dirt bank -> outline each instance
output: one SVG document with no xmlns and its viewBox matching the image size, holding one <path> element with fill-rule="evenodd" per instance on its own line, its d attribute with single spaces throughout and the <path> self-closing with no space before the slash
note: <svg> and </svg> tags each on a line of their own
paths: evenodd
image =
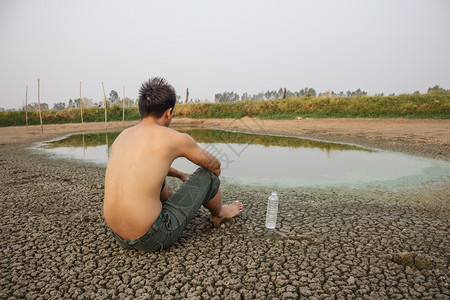
<svg viewBox="0 0 450 300">
<path fill-rule="evenodd" d="M 0 298 L 58 299 L 62 298 L 123 299 L 306 299 L 448 299 L 449 249 L 450 181 L 435 182 L 412 188 L 365 190 L 299 188 L 279 190 L 280 208 L 277 228 L 271 231 L 264 228 L 266 200 L 271 191 L 264 187 L 223 186 L 224 199 L 229 202 L 239 199 L 246 205 L 243 214 L 217 229 L 210 228 L 207 210 L 201 209 L 176 245 L 161 253 L 145 253 L 121 249 L 111 237 L 102 215 L 104 168 L 83 163 L 51 158 L 27 149 L 32 142 L 72 133 L 104 130 L 104 124 L 84 124 L 46 125 L 42 134 L 39 127 L 20 127 L 0 128 L 0 210 L 2 214 L 0 221 Z M 307 120 L 259 122 L 251 119 L 234 120 L 178 120 L 174 122 L 194 122 L 228 129 L 312 137 L 334 141 L 340 141 L 440 158 L 449 159 L 449 122 L 444 120 Z M 120 129 L 122 122 L 108 124 L 108 130 Z M 177 186 L 180 182 L 170 178 L 169 184 Z"/>
</svg>

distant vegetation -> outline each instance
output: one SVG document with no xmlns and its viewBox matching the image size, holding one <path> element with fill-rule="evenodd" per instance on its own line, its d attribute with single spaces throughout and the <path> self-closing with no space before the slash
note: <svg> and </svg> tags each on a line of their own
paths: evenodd
<svg viewBox="0 0 450 300">
<path fill-rule="evenodd" d="M 215 94 L 215 103 L 229 102 L 233 102 L 249 100 L 272 100 L 288 98 L 314 97 L 318 96 L 319 97 L 327 96 L 336 97 L 351 97 L 356 96 L 367 95 L 367 92 L 363 91 L 359 88 L 355 91 L 351 91 L 343 92 L 344 91 L 336 92 L 332 91 L 318 94 L 314 88 L 305 87 L 305 88 L 298 91 L 293 92 L 285 88 L 281 88 L 278 90 L 269 90 L 265 92 L 261 92 L 257 94 L 252 94 L 244 93 L 240 96 L 234 92 L 227 92 Z M 379 94 L 382 96 L 384 94 Z"/>
<path fill-rule="evenodd" d="M 72 108 L 58 111 L 50 110 L 43 110 L 42 112 L 43 124 L 49 124 L 76 123 L 81 123 L 80 109 Z M 0 113 L 0 126 L 20 126 L 25 125 L 25 111 L 4 111 Z M 104 122 L 104 108 L 91 107 L 83 109 L 83 122 Z M 122 107 L 116 106 L 108 108 L 108 121 L 122 121 Z M 137 107 L 125 108 L 125 120 L 140 120 L 138 109 Z M 28 111 L 28 125 L 39 125 L 40 123 L 38 111 Z"/>
<path fill-rule="evenodd" d="M 213 103 L 199 103 L 177 104 L 175 108 L 175 117 L 190 118 L 240 118 L 245 116 L 266 119 L 292 119 L 300 117 L 325 118 L 338 118 L 342 117 L 353 118 L 425 118 L 450 119 L 450 91 L 437 87 L 429 89 L 427 94 L 423 95 L 418 93 L 393 96 L 368 96 L 359 90 L 360 95 L 350 96 L 336 96 L 331 93 L 317 97 L 312 96 L 311 89 L 304 89 L 305 95 L 301 97 L 286 97 L 286 99 L 266 100 L 253 100 Z M 75 108 L 60 110 L 42 110 L 43 124 L 81 123 L 80 109 Z M 0 111 L 0 126 L 18 126 L 25 125 L 25 110 L 21 111 Z M 104 122 L 104 108 L 100 107 L 83 108 L 84 122 Z M 108 108 L 108 121 L 122 121 L 122 105 L 116 105 L 118 101 Z M 139 120 L 138 107 L 125 107 L 125 120 Z M 40 125 L 38 112 L 34 110 L 28 112 L 29 125 Z"/>
<path fill-rule="evenodd" d="M 343 117 L 352 118 L 431 118 L 446 119 L 450 118 L 450 93 L 443 94 L 432 94 L 422 95 L 418 94 L 393 96 L 365 96 L 343 97 L 309 97 L 251 101 L 216 103 L 185 104 L 176 106 L 175 111 L 177 117 L 196 118 L 240 118 L 245 116 L 266 119 L 291 119 L 299 117 L 328 118 L 339 118 Z"/>
<path fill-rule="evenodd" d="M 298 91 L 292 91 L 281 88 L 278 90 L 269 90 L 265 92 L 261 92 L 256 94 L 250 94 L 246 92 L 240 96 L 234 92 L 227 92 L 215 94 L 215 103 L 244 101 L 249 100 L 272 100 L 290 98 L 315 97 L 338 97 L 342 98 L 346 97 L 363 96 L 367 95 L 367 92 L 362 90 L 359 88 L 354 91 L 347 90 L 346 92 L 342 91 L 338 92 L 332 91 L 317 93 L 314 88 L 306 87 Z M 437 85 L 432 88 L 429 88 L 427 94 L 446 94 L 450 93 L 450 90 L 445 90 Z M 382 93 L 378 94 L 374 96 L 386 96 Z M 414 94 L 421 94 L 417 90 Z M 395 94 L 391 94 L 387 96 L 395 96 Z M 191 100 L 188 102 L 200 102 Z"/>
</svg>

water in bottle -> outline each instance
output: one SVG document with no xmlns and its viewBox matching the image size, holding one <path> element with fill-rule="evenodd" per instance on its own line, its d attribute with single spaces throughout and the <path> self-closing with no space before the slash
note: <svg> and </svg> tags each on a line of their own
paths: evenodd
<svg viewBox="0 0 450 300">
<path fill-rule="evenodd" d="M 276 227 L 276 223 L 278 207 L 278 199 L 277 192 L 273 190 L 268 200 L 266 218 L 266 224 L 265 226 L 270 229 L 274 229 Z"/>
</svg>

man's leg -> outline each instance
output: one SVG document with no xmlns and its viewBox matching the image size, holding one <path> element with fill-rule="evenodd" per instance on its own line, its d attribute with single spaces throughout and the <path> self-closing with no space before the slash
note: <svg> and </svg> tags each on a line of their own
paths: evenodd
<svg viewBox="0 0 450 300">
<path fill-rule="evenodd" d="M 166 183 L 164 186 L 164 187 L 161 192 L 160 197 L 161 202 L 165 202 L 166 201 L 175 193 L 173 189 L 171 188 L 169 184 Z"/>
<path fill-rule="evenodd" d="M 211 221 L 214 226 L 218 226 L 223 219 L 227 218 L 231 218 L 237 215 L 242 211 L 243 205 L 237 201 L 228 205 L 222 205 L 222 193 L 220 189 L 220 180 L 212 172 L 202 168 L 198 168 L 167 201 L 163 201 L 167 195 L 161 195 L 161 200 L 163 203 L 163 209 L 162 213 L 168 216 L 164 219 L 168 221 L 167 225 L 170 230 L 177 230 L 179 235 L 187 224 L 194 216 L 202 204 L 211 212 Z M 167 194 L 171 193 L 172 189 L 166 184 L 161 194 L 164 194 L 167 187 Z M 214 197 L 210 198 L 214 193 Z"/>
<path fill-rule="evenodd" d="M 243 204 L 237 201 L 229 205 L 222 205 L 222 195 L 220 187 L 218 191 L 214 197 L 205 203 L 204 202 L 204 207 L 208 209 L 211 213 L 211 221 L 216 228 L 224 219 L 228 218 L 232 218 L 242 212 L 243 208 Z M 165 202 L 175 193 L 173 189 L 166 183 L 161 193 L 161 202 Z"/>
<path fill-rule="evenodd" d="M 208 209 L 211 213 L 211 221 L 214 227 L 218 227 L 223 220 L 227 218 L 232 218 L 239 214 L 239 213 L 243 211 L 243 204 L 238 201 L 233 202 L 232 204 L 226 205 L 222 205 L 222 195 L 221 190 L 219 187 L 217 194 L 211 199 L 205 203 L 204 202 L 204 207 Z"/>
</svg>

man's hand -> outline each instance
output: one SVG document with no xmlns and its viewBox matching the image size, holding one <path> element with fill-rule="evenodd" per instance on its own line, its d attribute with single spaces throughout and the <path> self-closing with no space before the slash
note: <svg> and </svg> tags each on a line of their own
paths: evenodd
<svg viewBox="0 0 450 300">
<path fill-rule="evenodd" d="M 190 174 L 185 173 L 181 173 L 183 174 L 178 178 L 181 179 L 184 183 L 190 176 Z"/>
<path fill-rule="evenodd" d="M 170 167 L 168 174 L 168 176 L 174 177 L 178 178 L 184 182 L 189 178 L 190 174 L 185 173 L 178 170 L 172 167 Z"/>
</svg>

